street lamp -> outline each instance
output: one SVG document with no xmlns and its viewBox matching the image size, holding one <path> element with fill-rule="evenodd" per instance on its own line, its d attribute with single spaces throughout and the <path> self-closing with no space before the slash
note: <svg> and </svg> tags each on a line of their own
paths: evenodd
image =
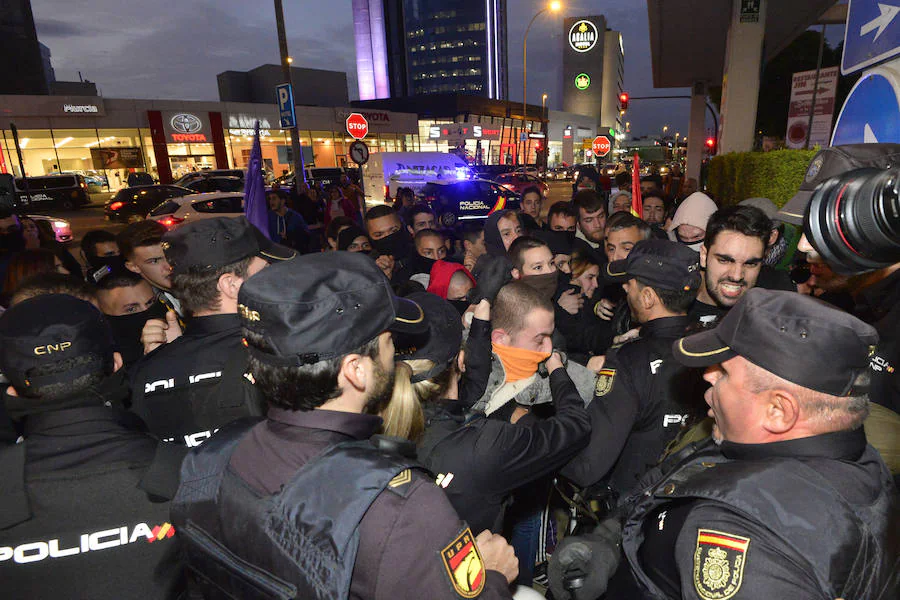
<svg viewBox="0 0 900 600">
<path fill-rule="evenodd" d="M 562 7 L 561 3 L 557 0 L 553 0 L 549 5 L 536 13 L 531 20 L 526 28 L 523 40 L 523 125 L 522 131 L 525 131 L 527 116 L 527 44 L 528 34 L 532 25 L 539 16 L 548 10 L 552 12 L 559 12 Z M 523 141 L 523 149 L 527 150 L 527 141 Z M 523 156 L 523 167 L 526 163 L 527 157 Z"/>
<path fill-rule="evenodd" d="M 667 134 L 668 126 L 666 125 L 664 125 L 663 130 L 663 135 L 665 136 L 666 132 Z"/>
</svg>

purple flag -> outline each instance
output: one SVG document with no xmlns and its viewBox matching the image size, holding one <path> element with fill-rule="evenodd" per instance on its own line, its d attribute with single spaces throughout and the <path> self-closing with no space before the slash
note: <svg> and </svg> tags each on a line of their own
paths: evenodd
<svg viewBox="0 0 900 600">
<path fill-rule="evenodd" d="M 245 214 L 250 223 L 256 226 L 266 237 L 270 239 L 268 224 L 268 208 L 262 168 L 262 161 L 259 128 L 259 120 L 255 126 L 255 135 L 245 178 L 244 200 Z"/>
</svg>

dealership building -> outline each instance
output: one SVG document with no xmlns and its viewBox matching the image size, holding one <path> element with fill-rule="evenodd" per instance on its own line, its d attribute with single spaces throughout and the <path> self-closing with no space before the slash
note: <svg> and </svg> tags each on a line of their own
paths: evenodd
<svg viewBox="0 0 900 600">
<path fill-rule="evenodd" d="M 0 171 L 20 176 L 21 171 L 10 125 L 17 127 L 23 164 L 28 177 L 64 172 L 104 175 L 112 191 L 124 185 L 130 171 L 148 172 L 165 184 L 192 170 L 220 168 L 246 168 L 251 150 L 255 124 L 260 123 L 262 155 L 265 168 L 277 176 L 292 169 L 290 158 L 290 132 L 280 128 L 277 107 L 273 104 L 163 100 L 117 99 L 93 97 L 0 95 Z M 361 112 L 369 121 L 369 132 L 365 140 L 372 151 L 420 151 L 418 115 L 380 110 L 297 106 L 296 110 L 305 162 L 320 168 L 347 165 L 348 146 L 353 140 L 345 130 L 346 117 L 352 112 Z"/>
</svg>

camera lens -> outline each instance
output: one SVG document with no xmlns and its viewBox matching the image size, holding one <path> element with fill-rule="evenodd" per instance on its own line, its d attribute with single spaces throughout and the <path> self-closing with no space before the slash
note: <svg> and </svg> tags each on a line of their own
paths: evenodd
<svg viewBox="0 0 900 600">
<path fill-rule="evenodd" d="M 900 168 L 882 169 L 864 168 L 851 171 L 822 182 L 814 191 L 805 216 L 804 230 L 811 244 L 837 273 L 852 274 L 879 269 L 900 262 Z"/>
</svg>

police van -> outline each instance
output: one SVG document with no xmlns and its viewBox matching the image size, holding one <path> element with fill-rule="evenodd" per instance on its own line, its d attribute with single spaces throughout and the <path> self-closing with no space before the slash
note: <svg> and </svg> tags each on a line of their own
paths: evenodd
<svg viewBox="0 0 900 600">
<path fill-rule="evenodd" d="M 422 187 L 422 196 L 435 213 L 437 221 L 444 227 L 452 227 L 461 221 L 486 219 L 488 215 L 499 210 L 509 209 L 516 210 L 520 209 L 520 195 L 494 182 L 482 179 L 453 181 L 445 180 L 436 180 L 428 182 Z"/>
<path fill-rule="evenodd" d="M 25 209 L 49 210 L 54 209 L 70 211 L 89 204 L 88 186 L 83 174 L 60 174 L 34 177 L 27 177 L 27 182 L 21 178 L 15 178 L 15 184 L 18 207 Z"/>
<path fill-rule="evenodd" d="M 362 176 L 367 204 L 387 202 L 396 197 L 397 190 L 402 187 L 410 188 L 418 196 L 422 196 L 424 187 L 430 182 L 435 181 L 455 182 L 469 179 L 473 176 L 469 166 L 465 160 L 453 154 L 438 152 L 380 152 L 371 154 L 368 161 L 362 168 Z"/>
</svg>

